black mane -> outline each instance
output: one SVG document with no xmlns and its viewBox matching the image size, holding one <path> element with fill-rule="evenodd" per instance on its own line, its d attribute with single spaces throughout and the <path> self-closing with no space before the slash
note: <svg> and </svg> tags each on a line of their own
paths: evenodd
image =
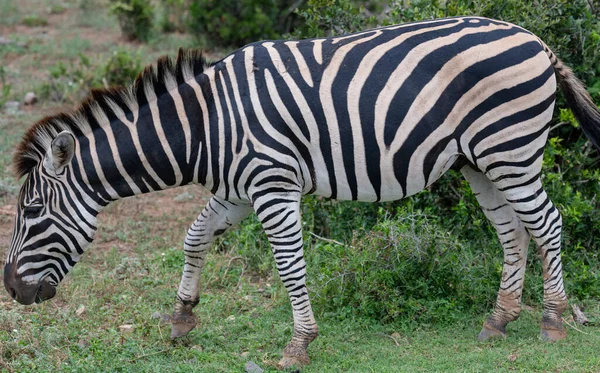
<svg viewBox="0 0 600 373">
<path fill-rule="evenodd" d="M 19 178 L 27 174 L 40 164 L 50 145 L 53 138 L 62 131 L 69 130 L 77 136 L 91 132 L 94 126 L 98 125 L 93 116 L 93 111 L 99 109 L 106 113 L 113 113 L 111 106 L 117 105 L 126 113 L 131 113 L 131 106 L 140 106 L 146 102 L 144 91 L 145 87 L 151 86 L 158 97 L 173 88 L 173 82 L 179 85 L 203 72 L 205 68 L 210 66 L 203 57 L 200 49 L 179 49 L 176 61 L 165 55 L 157 60 L 156 67 L 149 65 L 138 75 L 131 85 L 124 87 L 115 87 L 107 89 L 94 89 L 78 108 L 70 112 L 64 112 L 44 118 L 29 128 L 24 135 L 13 156 L 13 168 L 15 175 Z"/>
</svg>

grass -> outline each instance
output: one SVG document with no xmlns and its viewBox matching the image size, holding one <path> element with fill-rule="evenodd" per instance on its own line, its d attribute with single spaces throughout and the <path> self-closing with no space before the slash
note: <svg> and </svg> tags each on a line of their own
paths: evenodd
<svg viewBox="0 0 600 373">
<path fill-rule="evenodd" d="M 8 301 L 4 293 L 0 299 L 0 367 L 7 371 L 30 372 L 137 372 L 164 371 L 223 372 L 242 371 L 246 362 L 252 360 L 268 371 L 274 371 L 280 353 L 292 333 L 291 312 L 284 291 L 276 280 L 245 275 L 240 278 L 241 269 L 228 265 L 230 257 L 216 253 L 211 254 L 203 275 L 203 294 L 197 310 L 200 326 L 184 339 L 174 342 L 169 339 L 170 326 L 150 317 L 155 312 L 170 312 L 183 255 L 180 250 L 170 248 L 176 237 L 148 236 L 151 216 L 143 215 L 140 221 L 129 219 L 107 221 L 106 238 L 116 235 L 122 237 L 118 245 L 128 246 L 127 251 L 115 246 L 92 249 L 60 288 L 56 298 L 39 306 L 21 306 Z M 425 328 L 415 324 L 404 327 L 378 324 L 365 319 L 343 318 L 336 314 L 322 315 L 320 319 L 320 336 L 309 349 L 313 363 L 302 372 L 480 372 L 499 371 L 546 372 L 551 371 L 570 372 L 597 371 L 600 367 L 597 349 L 600 344 L 599 327 L 585 327 L 585 334 L 571 330 L 567 340 L 549 345 L 538 339 L 539 311 L 525 311 L 520 319 L 509 326 L 509 339 L 488 343 L 478 343 L 475 339 L 484 315 L 464 318 L 452 324 Z M 125 324 L 133 325 L 133 333 L 122 332 L 118 327 Z M 120 264 L 127 264 L 127 271 L 116 270 Z M 76 313 L 82 306 L 86 309 L 80 316 Z M 600 309 L 594 309 L 589 315 L 598 315 Z"/>
<path fill-rule="evenodd" d="M 225 237 L 210 254 L 202 278 L 202 297 L 196 311 L 201 323 L 188 337 L 174 342 L 169 339 L 170 326 L 151 316 L 155 313 L 171 313 L 183 263 L 181 246 L 186 227 L 202 209 L 208 195 L 196 186 L 126 199 L 112 205 L 101 215 L 100 231 L 94 245 L 60 286 L 56 298 L 37 306 L 21 306 L 11 300 L 4 290 L 0 290 L 0 372 L 241 372 L 248 361 L 252 360 L 268 372 L 274 372 L 282 350 L 292 334 L 292 315 L 285 291 L 277 278 L 271 261 L 248 256 L 261 245 L 267 258 L 269 250 L 257 236 L 256 221 L 252 219 L 237 235 Z M 302 372 L 600 372 L 598 349 L 600 345 L 600 304 L 591 302 L 586 312 L 596 325 L 581 328 L 583 333 L 570 329 L 567 340 L 552 344 L 543 343 L 538 337 L 541 312 L 537 310 L 524 311 L 521 318 L 509 326 L 509 339 L 480 344 L 475 340 L 486 314 L 461 314 L 448 322 L 427 324 L 406 319 L 402 323 L 386 324 L 339 310 L 319 307 L 324 301 L 317 288 L 313 288 L 313 299 L 320 299 L 315 308 L 321 334 L 308 350 L 313 363 Z M 0 0 L 0 25 L 10 28 L 21 24 L 23 15 L 46 7 L 51 38 L 27 33 L 9 38 L 29 43 L 29 48 L 11 47 L 0 52 L 0 65 L 6 66 L 8 80 L 17 99 L 27 90 L 35 90 L 48 76 L 47 69 L 61 61 L 68 64 L 81 52 L 100 61 L 119 46 L 135 53 L 140 47 L 146 63 L 165 53 L 173 54 L 179 46 L 194 44 L 189 36 L 174 34 L 159 37 L 142 46 L 120 40 L 117 25 L 95 1 L 80 1 L 91 7 L 83 10 L 69 3 L 62 9 L 62 2 L 25 0 L 17 8 L 9 0 Z M 72 106 L 71 102 L 42 102 L 32 108 L 14 115 L 0 115 L 0 210 L 7 211 L 14 205 L 19 183 L 13 178 L 9 167 L 13 149 L 26 128 L 45 115 Z M 0 212 L 0 257 L 4 257 L 10 239 L 12 215 Z M 256 261 L 253 265 L 259 272 L 243 271 L 240 262 L 230 260 L 240 254 Z M 175 203 L 174 198 L 184 191 L 193 195 L 191 200 Z M 308 249 L 309 262 L 328 254 Z M 318 276 L 316 267 L 308 267 L 309 280 Z M 121 325 L 133 325 L 131 333 L 121 330 Z M 255 245 L 253 250 L 244 249 L 243 245 Z"/>
</svg>

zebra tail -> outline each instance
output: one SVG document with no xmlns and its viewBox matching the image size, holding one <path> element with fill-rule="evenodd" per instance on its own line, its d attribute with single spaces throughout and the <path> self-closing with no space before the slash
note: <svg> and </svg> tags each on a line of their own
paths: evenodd
<svg viewBox="0 0 600 373">
<path fill-rule="evenodd" d="M 600 111 L 591 98 L 584 85 L 575 75 L 571 69 L 567 66 L 558 58 L 552 52 L 544 43 L 540 41 L 552 64 L 560 87 L 564 94 L 568 104 L 586 136 L 596 148 L 600 150 Z"/>
</svg>

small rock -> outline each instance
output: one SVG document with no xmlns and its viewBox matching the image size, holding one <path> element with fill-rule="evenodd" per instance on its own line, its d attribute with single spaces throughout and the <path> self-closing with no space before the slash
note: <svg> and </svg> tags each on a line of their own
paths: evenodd
<svg viewBox="0 0 600 373">
<path fill-rule="evenodd" d="M 83 305 L 81 305 L 76 311 L 76 316 L 80 317 L 82 315 L 86 312 L 86 307 Z"/>
<path fill-rule="evenodd" d="M 167 314 L 156 311 L 151 315 L 151 319 L 155 320 L 159 320 L 164 323 L 166 323 L 170 322 L 170 320 L 171 316 Z"/>
<path fill-rule="evenodd" d="M 25 105 L 34 105 L 36 102 L 37 104 L 38 99 L 34 92 L 27 92 L 25 96 L 23 101 Z"/>
<path fill-rule="evenodd" d="M 245 365 L 245 369 L 246 373 L 263 373 L 264 371 L 263 369 L 258 366 L 258 365 L 251 361 L 250 361 Z"/>
<path fill-rule="evenodd" d="M 194 196 L 190 194 L 190 193 L 186 191 L 173 198 L 174 201 L 178 202 L 182 202 L 194 199 Z"/>
<path fill-rule="evenodd" d="M 589 321 L 583 312 L 577 304 L 573 304 L 572 307 L 573 314 L 573 318 L 575 322 L 581 325 L 586 325 Z"/>
<path fill-rule="evenodd" d="M 20 108 L 20 102 L 16 101 L 8 101 L 4 103 L 4 108 L 7 114 L 15 114 L 19 112 Z"/>
<path fill-rule="evenodd" d="M 120 326 L 119 327 L 120 331 L 125 334 L 128 334 L 133 332 L 134 328 L 134 326 L 130 324 L 125 324 Z"/>
</svg>

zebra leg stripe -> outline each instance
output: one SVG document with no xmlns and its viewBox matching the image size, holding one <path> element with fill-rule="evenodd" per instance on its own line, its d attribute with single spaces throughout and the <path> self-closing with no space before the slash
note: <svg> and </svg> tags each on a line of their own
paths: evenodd
<svg viewBox="0 0 600 373">
<path fill-rule="evenodd" d="M 171 338 L 176 338 L 185 335 L 197 325 L 197 319 L 191 310 L 199 303 L 199 281 L 206 254 L 214 242 L 216 237 L 222 234 L 229 228 L 237 224 L 252 212 L 252 206 L 234 204 L 216 197 L 212 197 L 202 212 L 190 227 L 184 242 L 185 262 L 182 278 L 179 287 L 172 317 L 172 329 Z"/>
<path fill-rule="evenodd" d="M 501 283 L 493 313 L 488 317 L 479 335 L 479 340 L 486 340 L 490 338 L 506 336 L 506 325 L 519 317 L 521 309 L 521 299 L 524 281 L 528 248 L 530 240 L 530 236 L 523 224 L 518 218 L 513 208 L 509 205 L 504 196 L 485 175 L 469 166 L 464 166 L 461 171 L 469 183 L 486 217 L 494 227 L 504 250 L 504 263 Z"/>
<path fill-rule="evenodd" d="M 318 336 L 318 328 L 313 313 L 306 286 L 306 264 L 304 259 L 303 248 L 302 228 L 300 214 L 300 202 L 301 192 L 272 193 L 266 194 L 254 201 L 254 207 L 271 244 L 279 275 L 288 292 L 293 312 L 294 324 L 294 330 L 291 342 L 284 348 L 283 357 L 279 364 L 279 368 L 287 368 L 294 365 L 307 365 L 310 361 L 306 350 L 309 343 Z"/>
<path fill-rule="evenodd" d="M 543 263 L 544 291 L 544 311 L 541 324 L 541 335 L 543 339 L 553 341 L 561 339 L 567 335 L 562 323 L 562 314 L 568 305 L 563 282 L 561 256 L 560 257 L 561 245 L 562 217 L 560 213 L 549 198 L 543 189 L 539 177 L 527 189 L 538 191 L 533 195 L 522 189 L 526 186 L 509 189 L 504 192 L 507 200 L 515 210 L 517 215 L 531 235 L 539 248 Z"/>
</svg>

